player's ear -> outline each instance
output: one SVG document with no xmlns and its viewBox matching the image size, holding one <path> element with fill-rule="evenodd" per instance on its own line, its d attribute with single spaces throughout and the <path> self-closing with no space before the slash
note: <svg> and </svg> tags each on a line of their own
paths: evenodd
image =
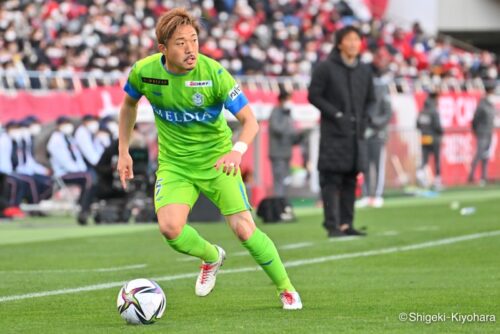
<svg viewBox="0 0 500 334">
<path fill-rule="evenodd" d="M 161 50 L 159 51 L 163 53 L 164 52 L 167 50 L 166 45 L 164 44 L 159 43 L 158 45 L 158 49 Z"/>
</svg>

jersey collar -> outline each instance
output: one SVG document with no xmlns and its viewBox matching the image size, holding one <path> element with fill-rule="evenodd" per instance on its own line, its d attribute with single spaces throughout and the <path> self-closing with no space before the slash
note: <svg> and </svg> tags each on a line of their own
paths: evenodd
<svg viewBox="0 0 500 334">
<path fill-rule="evenodd" d="M 181 77 L 186 76 L 192 73 L 192 72 L 196 67 L 192 70 L 182 74 L 174 73 L 168 70 L 166 66 L 166 60 L 164 55 L 163 54 L 160 58 L 160 62 L 161 66 L 166 73 L 173 76 Z"/>
</svg>

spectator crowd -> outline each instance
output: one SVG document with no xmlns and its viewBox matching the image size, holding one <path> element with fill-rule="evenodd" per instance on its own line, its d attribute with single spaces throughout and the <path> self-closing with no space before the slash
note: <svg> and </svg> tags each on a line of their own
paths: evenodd
<svg viewBox="0 0 500 334">
<path fill-rule="evenodd" d="M 0 216 L 15 217 L 23 217 L 25 213 L 20 210 L 21 203 L 38 204 L 43 200 L 51 198 L 54 187 L 54 182 L 66 185 L 74 185 L 80 189 L 78 222 L 86 225 L 90 212 L 90 207 L 96 196 L 101 192 L 102 186 L 106 180 L 97 175 L 106 151 L 112 152 L 117 151 L 118 124 L 114 118 L 109 116 L 100 119 L 91 115 L 85 115 L 74 127 L 75 120 L 62 116 L 57 119 L 51 130 L 49 124 L 41 124 L 37 117 L 29 116 L 20 121 L 10 121 L 5 124 L 5 131 L 0 133 L 0 194 L 4 202 L 0 206 Z M 112 167 L 108 164 L 107 169 Z"/>
<path fill-rule="evenodd" d="M 372 16 L 367 9 L 354 2 L 323 0 L 203 0 L 180 1 L 170 0 L 84 0 L 80 1 L 62 0 L 6 0 L 0 4 L 0 72 L 15 73 L 30 71 L 58 71 L 69 74 L 82 72 L 106 74 L 123 73 L 137 60 L 156 51 L 156 42 L 154 30 L 156 18 L 168 9 L 178 6 L 188 6 L 195 15 L 201 18 L 204 27 L 200 35 L 200 51 L 219 61 L 234 74 L 243 75 L 260 74 L 270 76 L 309 77 L 313 66 L 329 54 L 333 45 L 335 32 L 346 25 L 357 25 L 363 34 L 362 60 L 370 63 L 376 54 L 383 57 L 394 78 L 414 78 L 438 81 L 444 78 L 468 79 L 472 78 L 497 79 L 498 61 L 493 54 L 485 51 L 461 49 L 453 46 L 450 41 L 425 34 L 418 23 L 406 29 L 390 21 Z M 24 88 L 20 81 L 17 88 Z"/>
</svg>

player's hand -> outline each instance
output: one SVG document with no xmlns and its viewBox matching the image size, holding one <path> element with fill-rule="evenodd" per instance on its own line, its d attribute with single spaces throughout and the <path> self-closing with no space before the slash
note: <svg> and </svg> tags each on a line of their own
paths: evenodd
<svg viewBox="0 0 500 334">
<path fill-rule="evenodd" d="M 241 163 L 242 155 L 240 152 L 235 151 L 231 151 L 220 158 L 216 163 L 214 167 L 215 167 L 218 171 L 222 165 L 223 169 L 223 172 L 230 176 L 232 172 L 234 176 L 238 174 L 237 173 L 239 169 Z"/>
<path fill-rule="evenodd" d="M 133 171 L 133 161 L 129 153 L 125 153 L 127 154 L 120 154 L 118 160 L 117 168 L 122 186 L 125 191 L 127 188 L 127 180 L 132 179 L 134 178 Z"/>
</svg>

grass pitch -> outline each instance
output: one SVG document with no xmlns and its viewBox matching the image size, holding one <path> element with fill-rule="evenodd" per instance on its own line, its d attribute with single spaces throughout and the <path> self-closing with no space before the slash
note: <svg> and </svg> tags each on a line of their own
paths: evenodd
<svg viewBox="0 0 500 334">
<path fill-rule="evenodd" d="M 499 333 L 500 323 L 500 190 L 495 188 L 443 192 L 438 198 L 396 198 L 387 200 L 385 208 L 357 210 L 356 227 L 367 226 L 368 237 L 362 238 L 327 239 L 321 227 L 322 216 L 320 209 L 298 209 L 299 221 L 289 224 L 259 225 L 276 243 L 296 288 L 300 291 L 304 306 L 302 311 L 283 311 L 272 285 L 263 272 L 256 269 L 256 265 L 225 224 L 193 224 L 202 235 L 225 248 L 228 257 L 218 278 L 216 289 L 206 298 L 194 296 L 194 285 L 199 263 L 171 250 L 163 241 L 155 225 L 77 226 L 70 217 L 42 218 L 11 222 L 0 222 L 0 333 L 381 333 Z M 152 326 L 127 326 L 116 311 L 116 297 L 122 282 L 139 277 L 157 279 L 167 296 L 167 308 L 163 318 Z M 475 206 L 476 214 L 464 216 L 449 207 L 451 202 L 458 202 L 460 206 Z M 480 322 L 473 314 L 494 316 L 497 321 Z"/>
</svg>

